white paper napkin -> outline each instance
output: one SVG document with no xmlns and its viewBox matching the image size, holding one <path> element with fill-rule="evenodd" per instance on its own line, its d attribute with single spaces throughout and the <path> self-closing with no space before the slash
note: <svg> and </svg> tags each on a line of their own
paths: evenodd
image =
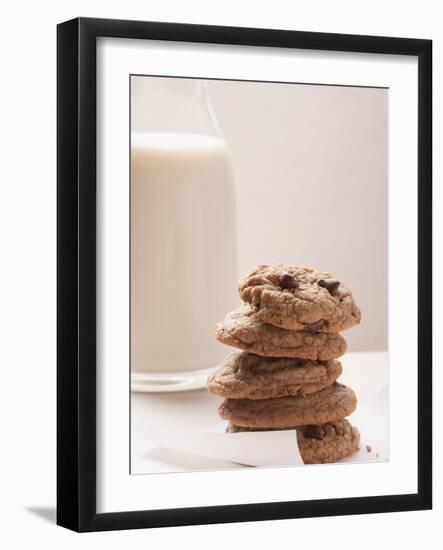
<svg viewBox="0 0 443 550">
<path fill-rule="evenodd" d="M 172 432 L 168 430 L 157 430 L 150 433 L 151 441 L 155 443 L 155 447 L 170 449 L 250 466 L 272 466 L 295 465 L 303 464 L 298 447 L 296 434 L 295 430 L 281 431 L 255 432 L 223 433 L 190 431 Z"/>
</svg>

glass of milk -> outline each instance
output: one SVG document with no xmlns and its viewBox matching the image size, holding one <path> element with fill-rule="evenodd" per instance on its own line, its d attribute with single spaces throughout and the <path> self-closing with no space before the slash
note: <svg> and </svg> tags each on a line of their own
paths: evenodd
<svg viewBox="0 0 443 550">
<path fill-rule="evenodd" d="M 165 78 L 139 76 L 131 79 L 131 348 L 131 382 L 133 391 L 176 391 L 203 387 L 209 374 L 226 355 L 226 349 L 214 339 L 214 325 L 236 306 L 237 258 L 234 184 L 227 146 L 219 131 L 206 91 L 204 80 Z"/>
</svg>

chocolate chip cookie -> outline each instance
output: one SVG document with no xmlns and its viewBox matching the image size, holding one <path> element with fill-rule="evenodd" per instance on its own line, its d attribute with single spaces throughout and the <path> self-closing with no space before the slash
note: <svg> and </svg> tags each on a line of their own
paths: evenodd
<svg viewBox="0 0 443 550">
<path fill-rule="evenodd" d="M 346 350 L 346 342 L 338 333 L 330 333 L 286 330 L 266 323 L 260 320 L 251 308 L 245 307 L 228 314 L 224 321 L 216 325 L 216 336 L 219 341 L 225 344 L 266 357 L 275 357 L 298 358 L 324 361 L 337 358 L 344 354 Z"/>
<path fill-rule="evenodd" d="M 310 425 L 297 428 L 297 440 L 301 455 L 305 464 L 333 463 L 357 451 L 359 447 L 360 437 L 359 431 L 349 423 L 346 419 L 343 419 L 322 425 Z"/>
<path fill-rule="evenodd" d="M 333 463 L 357 451 L 359 447 L 360 437 L 359 431 L 349 423 L 347 419 L 343 419 L 320 425 L 312 425 L 302 426 L 296 429 L 297 433 L 297 442 L 302 459 L 305 464 L 316 464 Z M 233 433 L 247 431 L 258 431 L 250 428 L 240 427 L 230 423 L 227 429 L 227 433 Z"/>
<path fill-rule="evenodd" d="M 279 327 L 296 331 L 318 331 L 328 333 L 340 332 L 359 323 L 361 316 L 360 311 L 354 300 L 352 293 L 343 283 L 335 279 L 328 273 L 320 272 L 308 267 L 296 267 L 279 264 L 277 265 L 260 265 L 251 270 L 240 283 L 239 292 L 241 299 L 252 307 L 256 313 L 258 319 Z"/>
<path fill-rule="evenodd" d="M 332 385 L 342 372 L 341 364 L 337 361 L 333 360 L 321 362 L 294 358 L 268 358 L 245 352 L 237 352 L 227 357 L 222 365 L 213 375 L 208 378 L 207 387 L 210 392 L 226 398 L 269 399 L 298 395 L 302 396 L 319 391 Z"/>
<path fill-rule="evenodd" d="M 219 407 L 219 414 L 223 419 L 228 420 L 237 426 L 242 426 L 254 428 L 290 428 L 312 424 L 322 424 L 341 419 L 351 414 L 356 409 L 357 399 L 355 393 L 349 388 L 336 382 L 332 386 L 315 393 L 302 396 L 283 397 L 275 399 L 258 400 L 242 399 L 225 399 Z"/>
</svg>

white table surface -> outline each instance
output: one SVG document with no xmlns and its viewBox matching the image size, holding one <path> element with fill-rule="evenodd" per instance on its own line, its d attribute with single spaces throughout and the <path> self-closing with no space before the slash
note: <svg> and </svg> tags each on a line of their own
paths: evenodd
<svg viewBox="0 0 443 550">
<path fill-rule="evenodd" d="M 131 473 L 138 474 L 231 468 L 240 468 L 244 465 L 215 456 L 205 456 L 190 451 L 186 444 L 192 448 L 192 438 L 198 434 L 223 433 L 227 423 L 218 417 L 217 409 L 222 399 L 212 395 L 205 389 L 176 393 L 132 393 L 131 428 Z M 359 430 L 361 434 L 360 451 L 343 461 L 361 462 L 370 461 L 382 461 L 388 459 L 388 393 L 389 373 L 387 352 L 348 353 L 340 359 L 343 366 L 343 373 L 339 381 L 353 388 L 358 398 L 357 410 L 351 415 L 350 420 Z M 182 445 L 173 443 L 182 439 Z M 168 441 L 165 445 L 165 433 Z M 211 455 L 218 455 L 215 450 Z"/>
</svg>

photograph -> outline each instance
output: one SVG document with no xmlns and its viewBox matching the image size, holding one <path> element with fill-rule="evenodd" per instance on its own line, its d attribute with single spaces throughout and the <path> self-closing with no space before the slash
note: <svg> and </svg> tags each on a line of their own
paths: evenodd
<svg viewBox="0 0 443 550">
<path fill-rule="evenodd" d="M 58 25 L 57 64 L 57 524 L 76 531 L 99 531 L 376 514 L 432 508 L 432 47 L 431 39 L 291 30 L 132 20 L 77 18 Z"/>
<path fill-rule="evenodd" d="M 130 475 L 141 475 L 201 471 L 353 463 L 363 464 L 390 461 L 388 300 L 389 88 L 381 87 L 219 79 L 131 74 L 129 78 L 129 249 L 129 314 Z"/>
<path fill-rule="evenodd" d="M 287 540 L 304 550 L 435 549 L 442 538 L 443 486 L 432 474 L 443 459 L 441 369 L 443 292 L 437 292 L 443 266 L 443 224 L 438 213 L 443 204 L 443 162 L 432 152 L 443 147 L 443 108 L 433 108 L 443 97 L 443 28 L 437 2 L 366 4 L 357 7 L 348 0 L 309 2 L 183 2 L 27 1 L 4 4 L 2 126 L 4 133 L 2 223 L 2 340 L 3 392 L 0 400 L 4 449 L 1 455 L 1 550 L 43 549 L 127 550 L 269 550 Z"/>
</svg>

